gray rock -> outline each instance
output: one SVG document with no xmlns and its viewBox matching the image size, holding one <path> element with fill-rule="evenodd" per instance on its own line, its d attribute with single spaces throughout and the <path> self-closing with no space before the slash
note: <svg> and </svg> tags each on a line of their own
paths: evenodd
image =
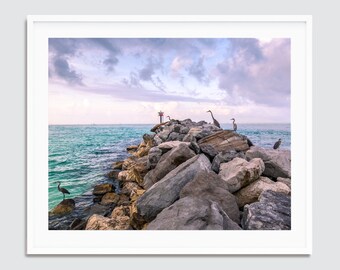
<svg viewBox="0 0 340 270">
<path fill-rule="evenodd" d="M 242 207 L 247 204 L 249 204 L 257 201 L 261 193 L 266 190 L 271 190 L 277 192 L 281 192 L 285 194 L 290 194 L 290 189 L 286 184 L 279 182 L 275 182 L 266 177 L 261 176 L 259 179 L 245 187 L 241 189 L 234 194 L 236 197 L 238 207 Z"/>
<path fill-rule="evenodd" d="M 228 186 L 226 182 L 220 179 L 220 177 L 212 171 L 208 172 L 203 171 L 198 173 L 193 180 L 186 185 L 182 190 L 180 194 L 180 198 L 191 196 L 205 199 L 216 202 L 222 209 L 232 220 L 238 224 L 240 223 L 240 213 L 237 205 L 235 196 L 231 194 L 228 190 Z"/>
<path fill-rule="evenodd" d="M 179 139 L 180 134 L 176 132 L 171 132 L 166 141 L 178 141 Z"/>
<path fill-rule="evenodd" d="M 180 192 L 185 185 L 191 181 L 199 171 L 210 171 L 211 164 L 208 159 L 205 155 L 201 154 L 193 157 L 180 165 L 169 173 L 163 178 L 155 184 L 140 197 L 137 201 L 137 208 L 139 216 L 147 222 L 149 222 L 155 218 L 163 209 L 169 206 L 179 198 Z"/>
<path fill-rule="evenodd" d="M 154 145 L 156 145 L 156 146 L 162 143 L 164 141 L 157 135 L 159 134 L 156 134 L 153 139 Z"/>
<path fill-rule="evenodd" d="M 278 177 L 277 180 L 277 182 L 280 182 L 286 184 L 291 190 L 291 179 L 290 178 L 286 178 Z"/>
<path fill-rule="evenodd" d="M 148 189 L 161 179 L 167 174 L 181 164 L 196 155 L 185 143 L 180 143 L 179 145 L 168 152 L 161 157 L 157 165 L 154 169 L 150 171 L 144 176 L 143 187 L 146 189 Z"/>
<path fill-rule="evenodd" d="M 192 127 L 187 134 L 183 139 L 184 142 L 191 142 L 196 136 L 198 134 L 203 131 L 202 127 Z"/>
<path fill-rule="evenodd" d="M 221 163 L 225 163 L 230 161 L 237 157 L 245 159 L 245 154 L 242 152 L 237 152 L 234 150 L 230 150 L 230 151 L 218 153 L 214 158 L 212 164 L 212 170 L 216 172 L 217 173 L 219 173 Z"/>
<path fill-rule="evenodd" d="M 150 170 L 155 168 L 160 159 L 162 155 L 162 150 L 157 147 L 153 147 L 149 150 L 147 164 L 147 169 Z"/>
<path fill-rule="evenodd" d="M 169 129 L 164 129 L 164 130 L 158 133 L 157 135 L 162 141 L 166 141 L 168 137 L 171 132 L 171 130 Z"/>
<path fill-rule="evenodd" d="M 181 126 L 179 133 L 183 134 L 187 134 L 189 132 L 190 128 L 186 126 Z"/>
<path fill-rule="evenodd" d="M 256 146 L 252 146 L 246 153 L 246 159 L 249 160 L 256 158 L 261 158 L 264 162 L 265 166 L 265 170 L 263 173 L 263 175 L 274 179 L 278 177 L 287 178 L 291 178 L 291 152 L 288 150 L 282 150 L 266 149 Z"/>
<path fill-rule="evenodd" d="M 177 124 L 175 125 L 174 126 L 173 132 L 180 133 L 180 131 L 182 126 Z"/>
<path fill-rule="evenodd" d="M 202 152 L 203 153 L 212 161 L 214 158 L 218 153 L 215 149 L 215 148 L 208 144 L 204 145 L 203 144 L 200 148 Z"/>
<path fill-rule="evenodd" d="M 164 153 L 165 153 L 174 148 L 180 145 L 181 144 L 186 144 L 188 147 L 190 144 L 190 142 L 173 141 L 168 141 L 170 142 L 165 142 L 160 144 L 159 146 L 158 144 L 158 148 Z"/>
<path fill-rule="evenodd" d="M 190 143 L 190 144 L 189 148 L 193 150 L 196 154 L 200 154 L 201 152 L 201 150 L 198 144 L 194 138 Z"/>
<path fill-rule="evenodd" d="M 240 230 L 239 226 L 229 218 L 227 214 L 214 202 L 201 198 L 188 196 L 179 200 L 158 214 L 155 220 L 154 220 L 147 226 L 147 230 Z"/>
<path fill-rule="evenodd" d="M 260 196 L 259 201 L 251 204 L 244 207 L 244 212 L 242 220 L 242 225 L 243 229 L 248 230 L 291 230 L 291 196 L 283 193 L 280 193 L 269 190 L 265 190 Z"/>
<path fill-rule="evenodd" d="M 229 191 L 233 193 L 246 186 L 258 179 L 264 170 L 264 164 L 262 160 L 258 158 L 254 159 L 249 162 L 243 159 L 239 158 L 234 158 L 233 160 L 227 163 L 222 163 L 220 166 L 220 170 L 219 175 L 228 185 Z"/>
</svg>

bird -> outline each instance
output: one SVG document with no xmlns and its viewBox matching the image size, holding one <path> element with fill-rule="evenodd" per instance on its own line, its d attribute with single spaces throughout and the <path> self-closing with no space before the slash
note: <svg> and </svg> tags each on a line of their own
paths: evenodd
<svg viewBox="0 0 340 270">
<path fill-rule="evenodd" d="M 170 116 L 167 116 L 167 117 L 169 120 L 170 122 L 171 120 Z"/>
<path fill-rule="evenodd" d="M 230 119 L 233 120 L 233 129 L 236 133 L 237 129 L 237 124 L 235 123 L 235 119 L 234 118 Z"/>
<path fill-rule="evenodd" d="M 58 181 L 57 184 L 58 182 L 58 190 L 63 193 L 63 201 L 65 198 L 65 194 L 70 194 L 70 193 L 67 189 L 60 187 L 61 182 Z"/>
<path fill-rule="evenodd" d="M 276 142 L 275 143 L 273 147 L 273 149 L 278 149 L 281 144 L 281 138 Z"/>
<path fill-rule="evenodd" d="M 211 110 L 206 111 L 209 112 L 210 112 L 213 120 L 214 125 L 218 127 L 219 128 L 220 128 L 220 124 L 219 123 L 214 117 L 212 112 L 211 111 Z"/>
</svg>

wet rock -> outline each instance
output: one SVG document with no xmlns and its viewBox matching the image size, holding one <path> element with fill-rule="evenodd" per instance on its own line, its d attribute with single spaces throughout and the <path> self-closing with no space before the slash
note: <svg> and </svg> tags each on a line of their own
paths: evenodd
<svg viewBox="0 0 340 270">
<path fill-rule="evenodd" d="M 137 150 L 132 154 L 135 156 L 139 158 L 146 156 L 151 148 L 154 146 L 154 136 L 149 134 L 144 134 L 143 137 L 143 142 L 139 145 Z M 124 167 L 123 168 L 124 170 Z"/>
<path fill-rule="evenodd" d="M 289 194 L 290 193 L 290 189 L 287 185 L 283 184 L 285 183 L 275 182 L 266 177 L 260 177 L 259 179 L 238 191 L 234 194 L 236 196 L 238 207 L 243 207 L 244 205 L 252 203 L 257 201 L 261 193 L 266 190 L 271 190 L 277 192 L 281 192 L 285 194 Z"/>
<path fill-rule="evenodd" d="M 216 202 L 212 202 L 206 199 L 189 196 L 179 200 L 172 205 L 166 208 L 161 212 L 157 216 L 147 227 L 148 230 L 239 230 L 240 228 L 237 224 L 230 219 L 217 204 Z"/>
<path fill-rule="evenodd" d="M 129 196 L 128 196 L 124 194 L 120 194 L 119 197 L 119 199 L 117 203 L 117 206 L 127 206 L 131 203 L 130 202 Z"/>
<path fill-rule="evenodd" d="M 110 171 L 107 175 L 108 178 L 117 179 L 118 179 L 118 175 L 120 171 L 118 170 L 112 170 L 114 171 Z"/>
<path fill-rule="evenodd" d="M 210 171 L 211 164 L 208 159 L 205 155 L 201 154 L 193 157 L 180 165 L 175 169 L 170 172 L 163 178 L 155 184 L 140 197 L 137 201 L 138 214 L 146 221 L 148 222 L 154 219 L 160 211 L 161 212 L 165 208 L 171 205 L 175 201 L 179 198 L 180 192 L 184 186 L 192 180 L 198 172 L 205 171 Z"/>
<path fill-rule="evenodd" d="M 198 143 L 201 147 L 204 145 L 208 144 L 215 148 L 216 152 L 226 152 L 232 150 L 234 150 L 238 152 L 241 151 L 245 151 L 249 149 L 249 146 L 246 137 L 239 134 L 233 131 L 229 130 L 221 130 L 223 131 L 218 131 L 213 133 L 210 135 L 203 138 L 198 141 Z"/>
<path fill-rule="evenodd" d="M 90 216 L 94 214 L 96 214 L 104 216 L 108 215 L 112 210 L 112 208 L 115 206 L 109 205 L 95 204 L 91 206 L 90 206 L 86 209 L 85 210 L 86 216 Z"/>
<path fill-rule="evenodd" d="M 131 154 L 137 151 L 138 149 L 138 145 L 133 145 L 129 146 L 126 148 L 127 152 Z"/>
<path fill-rule="evenodd" d="M 121 194 L 122 194 L 126 195 L 130 197 L 130 195 L 132 192 L 136 192 L 137 190 L 141 190 L 142 188 L 135 182 L 123 182 L 123 185 L 121 190 Z"/>
<path fill-rule="evenodd" d="M 110 192 L 108 193 L 107 193 L 103 196 L 101 200 L 101 204 L 104 205 L 117 204 L 119 200 L 119 195 L 115 194 L 117 193 Z"/>
<path fill-rule="evenodd" d="M 93 195 L 104 195 L 106 193 L 114 191 L 113 186 L 112 184 L 108 183 L 103 183 L 105 184 L 100 184 L 95 186 L 93 190 Z"/>
<path fill-rule="evenodd" d="M 214 158 L 212 164 L 212 170 L 217 173 L 219 173 L 221 163 L 225 163 L 230 161 L 237 157 L 245 159 L 245 154 L 242 152 L 237 152 L 234 150 L 230 150 L 230 151 L 218 153 Z"/>
<path fill-rule="evenodd" d="M 65 199 L 59 203 L 56 207 L 52 209 L 49 213 L 50 216 L 55 216 L 53 215 L 61 216 L 69 214 L 74 210 L 75 206 L 75 201 L 72 199 Z"/>
<path fill-rule="evenodd" d="M 135 156 L 131 156 L 129 157 L 123 161 L 122 168 L 122 170 L 127 170 L 131 168 L 131 167 L 135 165 L 136 161 L 138 158 Z"/>
<path fill-rule="evenodd" d="M 244 207 L 244 212 L 242 220 L 242 225 L 243 229 L 248 230 L 291 230 L 291 196 L 283 193 L 275 192 L 270 190 L 266 190 L 261 194 L 259 198 L 259 202 L 253 203 Z"/>
<path fill-rule="evenodd" d="M 291 152 L 288 150 L 282 150 L 266 149 L 256 146 L 252 146 L 246 153 L 246 159 L 249 160 L 256 158 L 261 158 L 264 162 L 265 166 L 265 170 L 262 175 L 275 179 L 279 177 L 286 178 L 291 178 Z"/>
<path fill-rule="evenodd" d="M 212 171 L 208 172 L 202 171 L 204 172 L 198 172 L 194 179 L 186 185 L 183 188 L 180 193 L 180 198 L 191 196 L 209 200 L 210 201 L 215 201 L 230 218 L 235 222 L 239 224 L 240 222 L 240 213 L 237 205 L 235 196 L 231 194 L 228 190 L 228 186 L 226 182 L 221 179 L 217 174 Z"/>
<path fill-rule="evenodd" d="M 254 159 L 249 162 L 243 159 L 239 158 L 234 158 L 233 160 L 227 163 L 221 163 L 220 168 L 219 176 L 228 184 L 229 192 L 233 193 L 246 186 L 258 179 L 264 170 L 264 164 L 262 160 L 258 158 Z"/>
<path fill-rule="evenodd" d="M 114 162 L 112 166 L 113 169 L 116 170 L 121 170 L 122 169 L 123 161 L 116 161 L 118 162 Z"/>
<path fill-rule="evenodd" d="M 156 183 L 161 179 L 167 174 L 181 164 L 196 155 L 185 143 L 180 143 L 179 145 L 168 152 L 161 157 L 156 167 L 145 175 L 143 185 L 144 189 L 148 189 Z"/>
<path fill-rule="evenodd" d="M 70 225 L 70 230 L 84 230 L 86 226 L 86 223 L 88 223 L 84 220 L 79 218 L 75 218 Z"/>
</svg>

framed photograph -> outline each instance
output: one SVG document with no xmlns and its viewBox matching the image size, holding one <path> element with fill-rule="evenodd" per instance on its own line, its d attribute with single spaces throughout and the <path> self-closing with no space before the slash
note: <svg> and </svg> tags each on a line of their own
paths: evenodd
<svg viewBox="0 0 340 270">
<path fill-rule="evenodd" d="M 312 250 L 312 16 L 39 16 L 27 17 L 27 250 L 28 254 L 304 254 L 311 254 Z"/>
</svg>

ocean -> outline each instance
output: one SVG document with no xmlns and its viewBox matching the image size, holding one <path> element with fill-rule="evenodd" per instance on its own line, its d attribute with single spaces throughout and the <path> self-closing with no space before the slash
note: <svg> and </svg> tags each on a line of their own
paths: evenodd
<svg viewBox="0 0 340 270">
<path fill-rule="evenodd" d="M 61 186 L 65 188 L 71 193 L 65 198 L 73 198 L 89 191 L 94 184 L 107 180 L 105 175 L 111 170 L 113 162 L 124 159 L 129 155 L 126 151 L 126 147 L 130 145 L 136 145 L 141 142 L 143 134 L 150 133 L 150 129 L 155 125 L 151 124 L 147 125 L 49 125 L 49 132 L 49 209 L 51 209 L 62 200 L 63 196 L 57 189 L 57 181 L 61 181 Z M 256 145 L 267 148 L 271 148 L 276 141 L 281 137 L 282 141 L 281 149 L 290 149 L 291 141 L 290 124 L 238 124 L 238 132 L 247 136 Z M 231 123 L 220 125 L 224 129 L 231 129 Z"/>
</svg>

